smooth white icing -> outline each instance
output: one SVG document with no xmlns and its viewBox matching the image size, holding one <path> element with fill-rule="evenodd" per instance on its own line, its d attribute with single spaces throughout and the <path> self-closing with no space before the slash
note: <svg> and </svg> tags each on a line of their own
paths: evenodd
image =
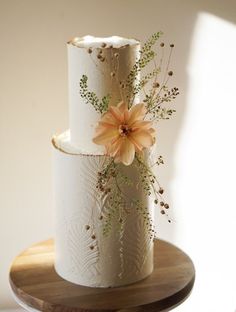
<svg viewBox="0 0 236 312">
<path fill-rule="evenodd" d="M 53 161 L 53 188 L 55 211 L 55 269 L 60 276 L 74 283 L 94 287 L 114 287 L 129 284 L 142 279 L 151 274 L 153 267 L 153 243 L 147 230 L 146 222 L 142 214 L 138 212 L 132 203 L 132 199 L 138 199 L 148 208 L 148 212 L 153 216 L 153 205 L 148 204 L 148 200 L 140 183 L 139 173 L 135 165 L 125 166 L 121 165 L 121 169 L 133 181 L 133 186 L 123 189 L 127 197 L 126 209 L 130 212 L 123 216 L 123 231 L 120 230 L 119 216 L 113 217 L 111 230 L 106 237 L 103 233 L 104 222 L 99 219 L 102 214 L 104 219 L 111 210 L 114 203 L 109 201 L 109 195 L 103 197 L 96 187 L 97 181 L 97 173 L 102 167 L 104 156 L 73 154 L 61 151 L 62 146 L 56 144 L 61 141 L 62 136 L 54 138 Z"/>
<path fill-rule="evenodd" d="M 140 47 L 138 43 L 134 45 L 125 46 L 115 50 L 113 49 L 104 49 L 103 54 L 105 61 L 101 62 L 97 57 L 99 51 L 93 51 L 92 53 L 88 53 L 87 49 L 79 48 L 72 44 L 68 43 L 68 62 L 69 84 L 69 125 L 71 136 L 71 144 L 81 150 L 85 150 L 90 153 L 95 153 L 98 149 L 101 153 L 104 149 L 104 148 L 95 144 L 92 140 L 95 135 L 95 129 L 98 122 L 101 117 L 101 113 L 96 111 L 93 106 L 80 96 L 80 80 L 84 74 L 88 77 L 88 90 L 95 93 L 100 101 L 105 95 L 111 94 L 110 105 L 117 105 L 121 100 L 125 100 L 125 91 L 121 89 L 120 81 L 125 81 L 131 70 L 136 60 L 139 56 L 139 51 Z M 138 95 L 134 98 L 134 104 L 139 101 Z M 95 45 L 97 39 L 99 42 L 102 38 L 93 38 Z M 116 72 L 116 76 L 111 78 L 111 72 Z M 123 42 L 131 39 L 126 39 L 122 38 Z M 118 58 L 113 54 L 118 53 Z"/>
</svg>

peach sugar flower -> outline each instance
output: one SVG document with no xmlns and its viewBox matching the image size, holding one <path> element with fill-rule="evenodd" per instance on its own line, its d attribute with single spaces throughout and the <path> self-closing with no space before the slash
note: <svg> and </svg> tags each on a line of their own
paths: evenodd
<svg viewBox="0 0 236 312">
<path fill-rule="evenodd" d="M 121 162 L 125 165 L 129 165 L 134 161 L 135 152 L 140 153 L 145 148 L 151 147 L 155 141 L 155 131 L 152 127 L 152 122 L 143 120 L 146 113 L 146 109 L 144 104 L 135 104 L 130 110 L 125 102 L 121 102 L 116 106 L 110 106 L 108 110 L 101 118 L 96 129 L 96 135 L 93 139 L 93 142 L 99 145 L 105 145 L 107 154 L 108 155 L 114 158 L 115 162 Z"/>
</svg>

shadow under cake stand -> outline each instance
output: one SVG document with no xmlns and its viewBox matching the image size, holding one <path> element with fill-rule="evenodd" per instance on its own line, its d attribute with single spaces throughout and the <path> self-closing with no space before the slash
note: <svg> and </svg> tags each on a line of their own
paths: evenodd
<svg viewBox="0 0 236 312">
<path fill-rule="evenodd" d="M 54 268 L 54 243 L 52 239 L 35 244 L 24 251 L 16 257 L 10 269 L 9 279 L 11 288 L 15 299 L 22 307 L 29 311 L 72 312 L 109 312 L 113 311 L 128 312 L 146 312 L 169 311 L 184 301 L 189 295 L 194 284 L 195 275 L 195 271 L 193 263 L 188 255 L 175 246 L 162 240 L 155 240 L 154 265 L 154 271 L 150 276 L 139 282 L 126 286 L 114 288 L 93 288 L 77 285 L 62 279 L 56 272 Z"/>
</svg>

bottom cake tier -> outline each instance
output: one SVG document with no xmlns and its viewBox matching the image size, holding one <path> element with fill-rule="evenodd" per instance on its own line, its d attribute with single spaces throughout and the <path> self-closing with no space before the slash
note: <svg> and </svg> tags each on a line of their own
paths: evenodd
<svg viewBox="0 0 236 312">
<path fill-rule="evenodd" d="M 53 171 L 55 238 L 55 269 L 60 276 L 69 281 L 81 285 L 93 287 L 114 287 L 129 284 L 143 279 L 152 273 L 153 267 L 153 234 L 149 222 L 153 215 L 153 205 L 149 204 L 148 198 L 143 189 L 135 162 L 129 166 L 120 165 L 119 169 L 123 172 L 123 176 L 127 177 L 132 183 L 128 186 L 124 185 L 122 190 L 126 199 L 122 206 L 117 206 L 116 197 L 112 196 L 113 186 L 111 181 L 110 192 L 101 194 L 97 186 L 98 175 L 107 157 L 103 155 L 86 155 L 70 147 L 69 132 L 53 137 Z M 135 202 L 140 204 L 135 206 Z"/>
</svg>

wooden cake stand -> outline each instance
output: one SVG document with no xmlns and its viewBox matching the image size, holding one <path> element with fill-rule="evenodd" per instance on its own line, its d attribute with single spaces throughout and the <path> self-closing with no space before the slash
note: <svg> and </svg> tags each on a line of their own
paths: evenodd
<svg viewBox="0 0 236 312">
<path fill-rule="evenodd" d="M 147 278 L 137 283 L 126 286 L 115 288 L 93 288 L 76 285 L 63 279 L 55 272 L 54 265 L 54 243 L 52 239 L 33 245 L 16 257 L 10 269 L 9 281 L 16 301 L 28 311 L 73 312 L 109 312 L 113 311 L 128 312 L 147 312 L 168 311 L 177 306 L 187 298 L 194 284 L 195 273 L 194 266 L 190 258 L 182 251 L 173 245 L 161 240 L 155 241 L 155 254 L 154 258 L 155 266 L 153 273 Z"/>
</svg>

